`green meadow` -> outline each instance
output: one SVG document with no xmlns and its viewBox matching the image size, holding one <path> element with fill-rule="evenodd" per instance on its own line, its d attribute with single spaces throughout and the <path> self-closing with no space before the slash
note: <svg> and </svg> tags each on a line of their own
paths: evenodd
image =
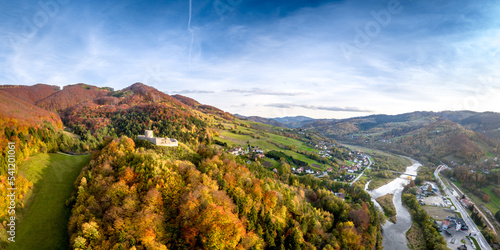
<svg viewBox="0 0 500 250">
<path fill-rule="evenodd" d="M 19 169 L 19 173 L 24 175 L 26 178 L 34 183 L 34 187 L 32 195 L 28 199 L 27 206 L 20 213 L 20 220 L 16 229 L 16 237 L 14 243 L 10 243 L 8 249 L 67 249 L 69 240 L 67 232 L 67 226 L 71 211 L 65 204 L 66 201 L 70 196 L 74 190 L 73 184 L 83 167 L 89 163 L 91 155 L 72 156 L 60 154 L 39 154 L 29 158 L 20 165 Z"/>
</svg>

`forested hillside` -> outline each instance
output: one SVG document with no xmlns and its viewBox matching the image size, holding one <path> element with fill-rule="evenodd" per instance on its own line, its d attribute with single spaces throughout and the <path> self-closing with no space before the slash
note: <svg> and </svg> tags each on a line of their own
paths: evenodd
<svg viewBox="0 0 500 250">
<path fill-rule="evenodd" d="M 84 84 L 78 84 L 74 85 L 70 85 L 66 86 L 61 90 L 36 102 L 36 105 L 45 109 L 59 114 L 68 108 L 73 107 L 92 100 L 99 97 L 108 95 L 110 93 L 110 89 L 106 88 L 100 88 Z"/>
<path fill-rule="evenodd" d="M 440 160 L 468 163 L 474 163 L 491 153 L 499 153 L 499 142 L 495 136 L 500 126 L 500 115 L 495 113 L 455 112 L 448 111 L 439 113 L 429 112 L 416 112 L 392 116 L 388 115 L 378 115 L 334 121 L 328 120 L 319 120 L 304 127 L 322 133 L 343 142 L 374 147 L 393 152 L 414 157 L 424 162 L 430 162 L 438 164 Z"/>
<path fill-rule="evenodd" d="M 151 129 L 158 136 L 175 138 L 187 143 L 195 144 L 209 141 L 213 132 L 209 125 L 219 118 L 192 109 L 176 99 L 155 89 L 137 82 L 136 84 L 119 91 L 110 91 L 107 96 L 102 96 L 69 108 L 63 111 L 61 117 L 65 124 L 84 138 L 90 138 L 91 144 L 95 145 L 103 141 L 104 137 L 126 135 L 133 138 L 143 134 L 145 129 Z"/>
<path fill-rule="evenodd" d="M 178 248 L 183 249 L 230 249 L 239 248 L 296 249 L 316 247 L 326 249 L 373 249 L 379 234 L 379 219 L 369 195 L 359 187 L 353 187 L 336 182 L 316 179 L 310 176 L 300 177 L 288 174 L 279 180 L 275 174 L 256 163 L 246 166 L 234 158 L 212 147 L 201 146 L 194 151 L 182 145 L 177 148 L 140 147 L 130 138 L 122 137 L 109 142 L 100 152 L 92 156 L 91 164 L 84 169 L 75 183 L 78 190 L 73 199 L 74 204 L 69 226 L 72 247 L 82 249 L 109 249 L 113 248 L 156 249 Z M 336 197 L 332 192 L 346 192 L 351 201 L 347 203 Z"/>
<path fill-rule="evenodd" d="M 43 99 L 61 90 L 59 86 L 54 86 L 43 84 L 37 84 L 32 86 L 16 85 L 4 85 L 0 86 L 0 90 L 4 91 L 21 100 L 34 104 Z"/>
<path fill-rule="evenodd" d="M 233 115 L 229 113 L 212 106 L 203 104 L 201 104 L 197 101 L 191 98 L 176 94 L 178 95 L 173 95 L 172 97 L 178 100 L 191 108 L 195 109 L 204 113 L 216 115 L 222 117 L 220 118 L 229 119 L 233 119 L 234 117 Z"/>
</svg>

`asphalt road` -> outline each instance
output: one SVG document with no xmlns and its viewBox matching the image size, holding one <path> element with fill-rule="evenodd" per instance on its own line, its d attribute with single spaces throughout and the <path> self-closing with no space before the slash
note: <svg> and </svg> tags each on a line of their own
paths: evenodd
<svg viewBox="0 0 500 250">
<path fill-rule="evenodd" d="M 370 168 L 372 164 L 372 162 L 369 155 L 365 155 L 367 156 L 369 161 L 369 165 L 363 170 L 361 174 L 360 174 L 352 181 L 350 185 L 352 185 L 364 174 L 365 170 Z"/>
<path fill-rule="evenodd" d="M 446 194 L 452 201 L 452 202 L 457 209 L 457 210 L 462 216 L 462 217 L 467 224 L 469 228 L 469 232 L 477 236 L 474 236 L 478 242 L 479 246 L 484 250 L 490 250 L 491 248 L 480 231 L 477 227 L 476 225 L 462 206 L 460 202 L 452 195 L 448 188 L 447 189 L 443 182 L 439 176 L 439 172 L 444 169 L 449 168 L 445 165 L 442 165 L 437 167 L 434 173 L 435 176 L 439 181 L 444 189 L 444 190 Z"/>
</svg>

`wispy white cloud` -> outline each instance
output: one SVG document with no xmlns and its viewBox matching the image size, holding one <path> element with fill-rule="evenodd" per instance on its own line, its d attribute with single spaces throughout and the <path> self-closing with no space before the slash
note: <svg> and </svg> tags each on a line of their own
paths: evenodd
<svg viewBox="0 0 500 250">
<path fill-rule="evenodd" d="M 257 88 L 253 88 L 249 90 L 243 89 L 232 89 L 226 90 L 223 92 L 232 93 L 236 93 L 248 95 L 257 95 L 286 96 L 301 96 L 309 94 L 310 93 L 304 92 L 293 92 L 279 91 L 275 91 Z"/>
<path fill-rule="evenodd" d="M 211 94 L 215 93 L 214 91 L 204 90 L 183 90 L 179 91 L 174 91 L 170 93 L 177 94 Z"/>
<path fill-rule="evenodd" d="M 336 111 L 345 112 L 356 112 L 371 113 L 374 111 L 359 108 L 355 107 L 346 107 L 326 106 L 322 106 L 308 105 L 300 104 L 280 103 L 274 103 L 270 104 L 267 104 L 263 106 L 269 107 L 282 108 L 287 109 L 300 108 L 312 110 Z"/>
</svg>

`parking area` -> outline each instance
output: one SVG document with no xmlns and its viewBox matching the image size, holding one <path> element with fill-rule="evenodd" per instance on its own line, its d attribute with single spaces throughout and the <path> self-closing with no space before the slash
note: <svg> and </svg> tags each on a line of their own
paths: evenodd
<svg viewBox="0 0 500 250">
<path fill-rule="evenodd" d="M 456 216 L 456 215 L 452 209 L 440 207 L 428 206 L 423 206 L 423 207 L 428 214 L 429 214 L 431 218 L 437 221 L 441 221 L 445 219 L 446 217 L 451 216 Z"/>
<path fill-rule="evenodd" d="M 456 249 L 460 246 L 464 245 L 464 242 L 463 244 L 464 241 L 467 248 L 468 249 L 474 249 L 469 239 L 465 237 L 469 235 L 469 231 L 464 231 L 452 229 L 448 229 L 447 231 L 442 231 L 441 233 L 444 237 L 447 243 L 447 246 L 451 249 Z"/>
<path fill-rule="evenodd" d="M 438 207 L 445 207 L 445 204 L 441 196 L 428 196 L 430 197 L 425 197 L 423 200 L 424 204 L 426 205 Z"/>
</svg>

